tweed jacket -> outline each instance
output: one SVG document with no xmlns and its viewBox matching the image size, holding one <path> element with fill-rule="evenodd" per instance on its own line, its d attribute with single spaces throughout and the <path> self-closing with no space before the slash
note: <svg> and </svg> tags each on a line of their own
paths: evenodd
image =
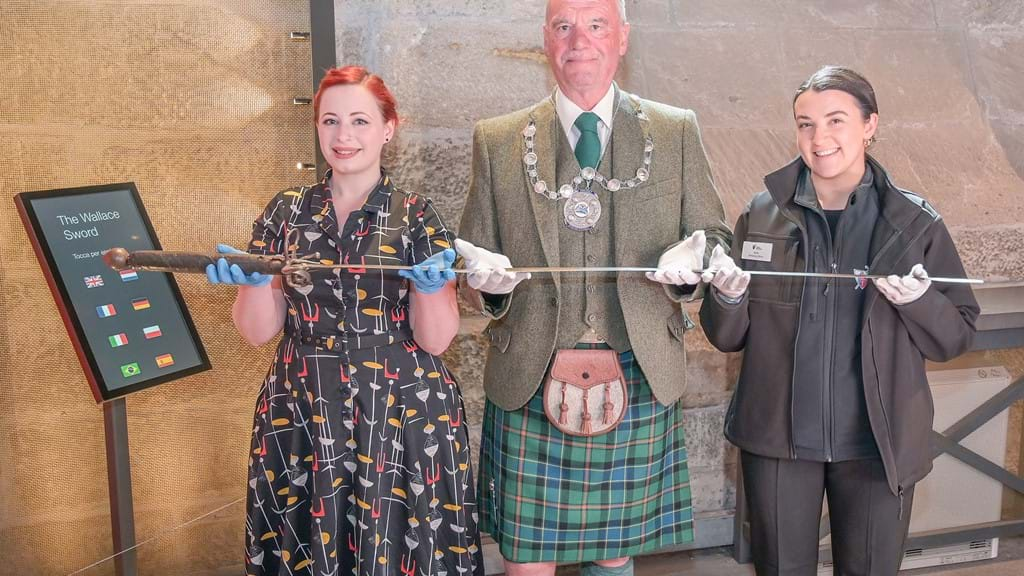
<svg viewBox="0 0 1024 576">
<path fill-rule="evenodd" d="M 649 180 L 635 188 L 616 191 L 602 218 L 611 218 L 615 234 L 614 265 L 655 267 L 662 252 L 696 230 L 705 229 L 708 239 L 706 258 L 715 244 L 730 245 L 731 237 L 711 174 L 694 112 L 640 99 L 616 88 L 616 104 L 610 141 L 615 152 L 609 177 L 628 181 L 643 163 L 644 131 L 637 109 L 648 117 L 647 127 L 654 144 Z M 515 266 L 559 266 L 559 227 L 565 226 L 561 201 L 550 200 L 534 191 L 524 164 L 525 145 L 523 132 L 532 119 L 535 123 L 539 178 L 556 190 L 562 183 L 555 180 L 557 146 L 570 146 L 558 120 L 553 96 L 525 109 L 477 123 L 474 131 L 471 184 L 459 231 L 460 237 L 480 247 L 506 255 Z M 492 319 L 485 331 L 490 343 L 484 378 L 485 392 L 490 401 L 505 410 L 517 410 L 527 403 L 542 383 L 555 348 L 560 307 L 568 304 L 561 299 L 559 275 L 538 274 L 517 286 L 512 295 L 475 303 Z M 667 406 L 680 398 L 686 387 L 685 331 L 694 326 L 681 307 L 682 300 L 698 298 L 702 291 L 667 288 L 636 273 L 619 274 L 616 284 L 630 345 L 659 402 Z"/>
</svg>

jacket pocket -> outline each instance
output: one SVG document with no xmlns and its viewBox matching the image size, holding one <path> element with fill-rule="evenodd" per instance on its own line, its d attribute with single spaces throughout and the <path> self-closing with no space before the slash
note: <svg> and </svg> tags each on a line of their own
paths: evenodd
<svg viewBox="0 0 1024 576">
<path fill-rule="evenodd" d="M 634 206 L 640 204 L 671 196 L 678 200 L 679 196 L 679 188 L 678 181 L 671 180 L 663 180 L 656 183 L 651 183 L 638 189 L 633 191 L 630 197 L 630 201 Z"/>
<path fill-rule="evenodd" d="M 765 234 L 759 232 L 749 231 L 743 244 L 738 265 L 745 270 L 754 272 L 758 271 L 773 272 L 795 272 L 799 259 L 800 238 L 795 236 Z M 749 287 L 750 300 L 776 304 L 795 305 L 799 303 L 802 284 L 799 278 L 779 276 L 753 275 Z"/>
</svg>

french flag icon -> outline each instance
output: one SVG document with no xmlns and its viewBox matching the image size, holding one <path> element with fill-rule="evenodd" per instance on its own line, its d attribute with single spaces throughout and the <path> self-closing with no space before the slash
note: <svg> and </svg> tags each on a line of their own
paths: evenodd
<svg viewBox="0 0 1024 576">
<path fill-rule="evenodd" d="M 103 305 L 96 308 L 98 316 L 101 318 L 111 317 L 116 315 L 116 310 L 112 304 L 106 304 L 108 305 Z"/>
</svg>

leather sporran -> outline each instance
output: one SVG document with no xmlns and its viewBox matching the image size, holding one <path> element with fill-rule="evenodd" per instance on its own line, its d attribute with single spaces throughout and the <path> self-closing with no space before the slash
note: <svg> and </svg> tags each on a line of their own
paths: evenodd
<svg viewBox="0 0 1024 576">
<path fill-rule="evenodd" d="M 565 434 L 580 436 L 596 436 L 613 430 L 622 419 L 628 406 L 628 394 L 617 351 L 611 350 L 569 349 L 557 351 L 543 393 L 545 412 L 550 422 Z"/>
</svg>

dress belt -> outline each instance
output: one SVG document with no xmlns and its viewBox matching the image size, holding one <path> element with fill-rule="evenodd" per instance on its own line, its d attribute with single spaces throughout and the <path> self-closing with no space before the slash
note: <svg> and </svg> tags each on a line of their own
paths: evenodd
<svg viewBox="0 0 1024 576">
<path fill-rule="evenodd" d="M 320 349 L 337 352 L 345 350 L 355 350 L 389 345 L 395 343 L 412 340 L 413 336 L 411 329 L 401 329 L 382 333 L 370 333 L 362 334 L 349 332 L 323 335 L 286 332 L 287 336 L 295 340 L 299 345 L 313 345 Z"/>
</svg>

